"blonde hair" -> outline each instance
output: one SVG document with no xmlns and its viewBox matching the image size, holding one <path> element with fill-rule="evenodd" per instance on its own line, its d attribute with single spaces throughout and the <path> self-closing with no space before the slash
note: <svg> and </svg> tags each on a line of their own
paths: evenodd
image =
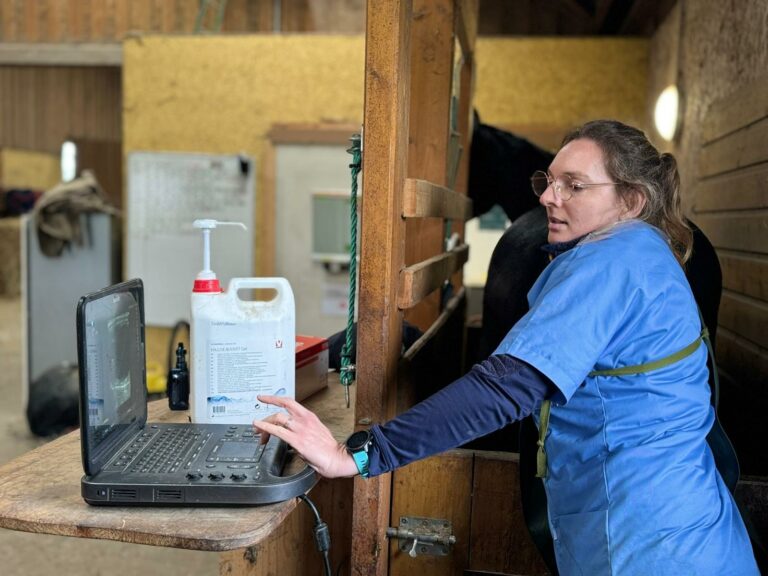
<svg viewBox="0 0 768 576">
<path fill-rule="evenodd" d="M 623 202 L 631 209 L 638 204 L 638 192 L 645 200 L 645 204 L 637 218 L 653 225 L 662 230 L 668 238 L 674 254 L 682 267 L 689 258 L 692 251 L 692 232 L 682 214 L 680 191 L 680 180 L 676 159 L 669 153 L 660 153 L 649 141 L 643 132 L 635 128 L 614 120 L 595 120 L 573 130 L 563 138 L 562 146 L 576 139 L 589 139 L 596 143 L 602 151 L 606 170 L 613 181 L 618 183 L 616 190 Z"/>
</svg>

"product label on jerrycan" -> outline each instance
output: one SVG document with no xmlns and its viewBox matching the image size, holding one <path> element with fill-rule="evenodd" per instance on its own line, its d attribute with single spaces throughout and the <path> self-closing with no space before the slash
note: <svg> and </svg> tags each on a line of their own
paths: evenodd
<svg viewBox="0 0 768 576">
<path fill-rule="evenodd" d="M 261 404 L 256 397 L 260 394 L 265 394 L 294 397 L 294 343 L 284 341 L 280 333 L 280 322 L 260 322 L 257 326 L 214 321 L 210 323 L 207 364 L 207 416 L 210 421 L 218 420 L 232 422 L 235 418 L 244 423 L 263 418 L 276 411 L 275 407 Z"/>
</svg>

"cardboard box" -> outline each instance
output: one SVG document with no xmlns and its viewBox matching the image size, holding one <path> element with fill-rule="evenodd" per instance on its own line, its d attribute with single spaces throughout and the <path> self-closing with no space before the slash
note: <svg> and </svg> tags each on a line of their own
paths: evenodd
<svg viewBox="0 0 768 576">
<path fill-rule="evenodd" d="M 324 338 L 296 335 L 296 365 L 295 388 L 295 397 L 297 401 L 301 401 L 320 390 L 326 388 L 328 384 L 328 341 Z"/>
</svg>

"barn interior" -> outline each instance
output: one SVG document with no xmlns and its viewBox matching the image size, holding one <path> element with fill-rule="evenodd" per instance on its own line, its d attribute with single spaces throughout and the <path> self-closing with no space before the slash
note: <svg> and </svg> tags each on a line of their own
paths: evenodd
<svg viewBox="0 0 768 576">
<path fill-rule="evenodd" d="M 248 232 L 225 228 L 213 234 L 211 262 L 223 283 L 234 276 L 287 278 L 295 296 L 296 333 L 328 338 L 348 327 L 350 136 L 390 127 L 394 146 L 372 147 L 390 168 L 400 166 L 399 147 L 412 150 L 407 175 L 465 192 L 471 154 L 472 120 L 512 133 L 553 154 L 569 129 L 594 118 L 613 118 L 642 129 L 657 148 L 678 158 L 684 214 L 702 230 L 716 251 L 722 276 L 711 292 L 720 299 L 715 323 L 720 419 L 738 455 L 741 475 L 736 493 L 756 532 L 768 541 L 768 422 L 762 413 L 768 406 L 768 5 L 763 0 L 527 0 L 512 2 L 493 0 L 93 0 L 0 0 L 0 388 L 0 465 L 7 465 L 77 428 L 77 406 L 65 392 L 76 386 L 75 306 L 80 295 L 129 278 L 143 276 L 147 297 L 147 375 L 151 398 L 165 402 L 166 376 L 176 341 L 189 343 L 189 294 L 202 260 L 199 233 L 187 226 L 203 210 L 220 220 L 245 221 Z M 525 531 L 520 506 L 510 505 L 516 521 L 503 532 L 515 546 L 496 545 L 500 528 L 475 529 L 520 492 L 501 483 L 478 484 L 484 456 L 456 454 L 381 484 L 324 486 L 318 498 L 338 516 L 332 554 L 337 574 L 548 574 L 548 569 Z M 134 536 L 67 537 L 26 525 L 1 524 L 0 546 L 5 574 L 212 574 L 322 574 L 307 527 L 312 519 L 304 510 L 288 529 L 284 525 L 258 545 L 222 551 L 147 544 Z M 453 226 L 470 250 L 450 264 L 454 287 L 463 286 L 458 322 L 460 371 L 467 369 L 483 323 L 483 298 L 492 252 L 512 220 L 497 201 L 485 213 Z M 448 59 L 446 89 L 410 100 L 411 139 L 368 111 L 375 49 L 402 59 L 397 49 L 410 54 L 410 70 L 421 70 L 400 87 L 424 84 L 434 62 Z M 375 539 L 416 501 L 419 516 L 449 517 L 463 536 L 446 556 L 410 556 L 393 543 L 388 557 L 355 544 Z M 60 243 L 44 246 L 34 217 L 46 195 L 86 171 L 97 179 L 103 201 Z M 382 361 L 359 367 L 358 381 L 382 379 L 384 389 L 357 389 L 351 407 L 384 416 L 414 401 L 400 389 L 390 390 L 392 350 L 399 350 L 400 328 L 392 328 L 379 340 L 360 336 L 360 350 L 381 350 Z M 439 289 L 386 322 L 406 321 L 426 332 L 443 311 Z M 438 499 L 434 482 L 448 481 L 447 500 L 466 475 L 470 492 L 487 491 L 486 508 L 461 510 Z M 188 174 L 200 161 L 236 162 L 244 187 Z M 517 474 L 515 449 L 488 461 L 485 474 Z M 391 256 L 407 267 L 434 254 L 405 248 Z M 445 229 L 410 227 L 408 233 L 433 242 Z M 450 128 L 439 145 L 415 134 L 432 134 L 440 121 Z M 388 262 L 380 278 L 384 290 L 401 271 Z M 397 25 L 409 21 L 411 39 L 398 45 Z M 370 243 L 399 235 L 389 222 Z M 0 487 L 0 502 L 15 502 L 16 494 Z M 359 533 L 358 505 L 369 531 Z M 364 146 L 361 199 L 366 195 Z M 371 300 L 360 294 L 360 315 Z M 767 557 L 755 550 L 763 572 Z"/>
</svg>

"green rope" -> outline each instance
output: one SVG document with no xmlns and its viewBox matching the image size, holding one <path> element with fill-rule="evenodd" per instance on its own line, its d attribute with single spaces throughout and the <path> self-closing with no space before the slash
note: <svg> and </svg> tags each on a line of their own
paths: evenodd
<svg viewBox="0 0 768 576">
<path fill-rule="evenodd" d="M 349 407 L 349 387 L 355 379 L 355 367 L 351 361 L 352 342 L 354 327 L 356 288 L 357 223 L 357 207 L 358 175 L 361 169 L 361 137 L 358 133 L 350 138 L 352 144 L 346 151 L 352 155 L 352 162 L 349 166 L 351 170 L 350 216 L 351 228 L 349 280 L 348 322 L 346 330 L 346 339 L 341 354 L 341 383 L 345 388 L 345 395 L 347 407 Z"/>
</svg>

